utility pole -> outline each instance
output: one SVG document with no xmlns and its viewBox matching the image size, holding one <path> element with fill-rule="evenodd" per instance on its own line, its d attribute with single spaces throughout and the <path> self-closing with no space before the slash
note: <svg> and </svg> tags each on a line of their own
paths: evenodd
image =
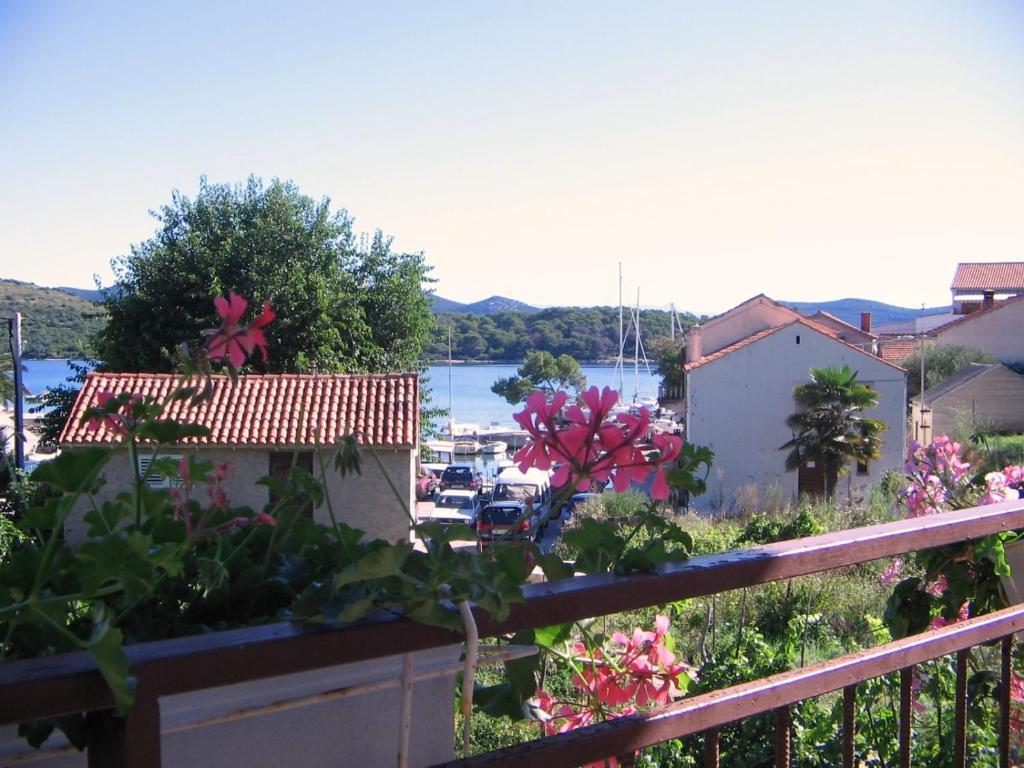
<svg viewBox="0 0 1024 768">
<path fill-rule="evenodd" d="M 14 394 L 14 423 L 15 427 L 14 444 L 15 466 L 18 470 L 23 470 L 25 465 L 24 437 L 24 418 L 22 394 L 23 388 L 21 365 L 22 346 L 21 341 L 21 314 L 16 312 L 9 320 L 10 344 L 12 357 Z"/>
</svg>

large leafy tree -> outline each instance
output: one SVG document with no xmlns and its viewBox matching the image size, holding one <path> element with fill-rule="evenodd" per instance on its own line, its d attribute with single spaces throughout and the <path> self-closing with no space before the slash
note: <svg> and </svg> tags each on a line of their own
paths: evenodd
<svg viewBox="0 0 1024 768">
<path fill-rule="evenodd" d="M 559 390 L 571 390 L 573 394 L 577 394 L 586 387 L 586 379 L 577 360 L 569 355 L 562 355 L 557 358 L 545 351 L 529 353 L 515 376 L 498 379 L 491 387 L 492 391 L 513 405 L 524 402 L 532 392 L 539 389 L 550 396 Z"/>
<path fill-rule="evenodd" d="M 867 462 L 880 456 L 880 435 L 887 427 L 882 421 L 867 417 L 864 413 L 878 405 L 878 396 L 875 391 L 857 381 L 857 374 L 847 366 L 810 369 L 810 382 L 795 386 L 793 396 L 798 410 L 785 420 L 794 437 L 779 448 L 790 451 L 786 458 L 786 470 L 796 470 L 807 461 L 820 462 L 825 476 L 825 495 L 830 498 L 834 493 L 838 477 L 849 469 L 851 462 Z"/>
<path fill-rule="evenodd" d="M 936 346 L 928 345 L 925 350 L 924 360 L 925 370 L 925 385 L 926 389 L 938 384 L 965 368 L 972 363 L 992 363 L 997 360 L 989 353 L 983 349 L 966 346 L 953 345 L 947 346 Z M 907 392 L 908 400 L 916 397 L 920 392 L 921 370 L 921 355 L 918 353 L 901 362 L 901 366 L 907 369 Z"/>
<path fill-rule="evenodd" d="M 267 184 L 252 176 L 243 186 L 211 184 L 204 179 L 194 200 L 175 192 L 171 201 L 154 214 L 160 225 L 152 238 L 131 248 L 130 254 L 114 261 L 116 283 L 105 291 L 108 322 L 95 339 L 96 363 L 102 370 L 166 372 L 176 368 L 178 344 L 199 344 L 203 330 L 218 325 L 212 298 L 233 291 L 252 300 L 245 322 L 258 312 L 264 299 L 270 301 L 278 317 L 264 330 L 268 341 L 268 357 L 249 366 L 260 372 L 381 372 L 419 369 L 424 345 L 433 331 L 434 319 L 423 286 L 431 280 L 422 254 L 397 253 L 379 230 L 372 238 L 356 237 L 352 220 L 344 210 L 331 212 L 329 200 L 312 200 L 291 183 L 275 180 Z M 76 387 L 59 387 L 45 398 L 44 439 L 55 440 L 74 402 Z"/>
<path fill-rule="evenodd" d="M 160 225 L 153 238 L 131 248 L 130 254 L 114 262 L 116 284 L 105 293 L 109 321 L 98 337 L 95 351 L 103 369 L 167 371 L 174 369 L 178 344 L 200 342 L 202 330 L 216 325 L 212 298 L 232 291 L 253 299 L 253 314 L 264 299 L 271 301 L 278 318 L 267 329 L 269 356 L 255 365 L 265 372 L 377 372 L 416 369 L 434 321 L 422 289 L 428 270 L 421 254 L 394 253 L 389 239 L 378 232 L 371 240 L 356 238 L 351 217 L 343 210 L 331 212 L 329 200 L 312 200 L 291 183 L 275 180 L 267 184 L 252 176 L 245 185 L 209 184 L 204 178 L 194 200 L 178 192 L 155 215 Z"/>
</svg>

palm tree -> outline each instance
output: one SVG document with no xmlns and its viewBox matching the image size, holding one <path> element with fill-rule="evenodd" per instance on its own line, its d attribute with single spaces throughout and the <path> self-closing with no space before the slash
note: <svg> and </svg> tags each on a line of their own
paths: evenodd
<svg viewBox="0 0 1024 768">
<path fill-rule="evenodd" d="M 878 396 L 874 390 L 857 382 L 857 374 L 847 366 L 810 369 L 810 383 L 796 385 L 793 395 L 798 410 L 785 421 L 793 431 L 793 438 L 782 446 L 779 450 L 789 450 L 786 460 L 786 470 L 796 470 L 809 461 L 820 462 L 824 475 L 826 497 L 830 498 L 834 493 L 838 477 L 848 470 L 851 462 L 865 463 L 880 456 L 880 433 L 886 429 L 884 422 L 864 416 L 864 412 L 878 405 Z"/>
</svg>

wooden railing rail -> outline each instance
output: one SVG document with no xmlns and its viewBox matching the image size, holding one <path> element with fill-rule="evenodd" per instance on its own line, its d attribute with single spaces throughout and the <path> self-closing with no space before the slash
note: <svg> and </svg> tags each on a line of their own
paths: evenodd
<svg viewBox="0 0 1024 768">
<path fill-rule="evenodd" d="M 624 576 L 598 575 L 526 587 L 526 601 L 514 606 L 508 619 L 498 623 L 479 610 L 476 615 L 481 638 L 671 602 L 857 564 L 885 557 L 981 537 L 1001 531 L 1024 528 L 1024 500 L 871 526 L 666 564 L 654 574 Z M 460 641 L 459 634 L 386 616 L 344 628 L 324 629 L 278 624 L 134 645 L 127 650 L 139 683 L 140 701 L 128 724 L 132 744 L 156 744 L 156 763 L 148 752 L 149 766 L 158 764 L 157 700 L 164 696 L 426 649 Z M 111 709 L 113 700 L 91 659 L 84 652 L 49 658 L 14 661 L 0 665 L 0 723 L 18 722 L 76 712 Z"/>
</svg>

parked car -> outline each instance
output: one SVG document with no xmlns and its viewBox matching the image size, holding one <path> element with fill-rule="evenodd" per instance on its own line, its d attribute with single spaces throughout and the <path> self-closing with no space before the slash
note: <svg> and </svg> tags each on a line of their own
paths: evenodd
<svg viewBox="0 0 1024 768">
<path fill-rule="evenodd" d="M 431 472 L 426 472 L 418 475 L 416 481 L 416 499 L 421 501 L 433 497 L 439 486 L 439 481 Z"/>
<path fill-rule="evenodd" d="M 449 465 L 448 463 L 434 462 L 424 462 L 420 465 L 423 470 L 430 472 L 435 478 L 439 486 L 444 471 Z"/>
<path fill-rule="evenodd" d="M 440 489 L 442 492 L 455 489 L 475 491 L 479 489 L 480 485 L 479 479 L 477 478 L 474 465 L 470 464 L 452 464 L 445 469 L 442 476 L 440 484 Z"/>
<path fill-rule="evenodd" d="M 597 493 L 581 492 L 572 495 L 568 501 L 564 505 L 561 511 L 562 517 L 566 520 L 570 519 L 578 507 L 582 506 L 592 499 L 599 498 Z"/>
<path fill-rule="evenodd" d="M 540 536 L 539 518 L 536 512 L 521 501 L 500 501 L 487 504 L 480 514 L 477 530 L 480 549 L 487 549 L 494 540 L 505 539 L 526 541 L 532 537 L 536 539 Z"/>
<path fill-rule="evenodd" d="M 464 524 L 472 527 L 476 527 L 481 507 L 480 496 L 474 490 L 451 490 L 442 492 L 435 502 L 432 513 L 419 515 L 418 519 L 422 522 L 428 520 L 445 524 Z"/>
<path fill-rule="evenodd" d="M 535 535 L 539 536 L 547 524 L 551 511 L 552 492 L 549 475 L 546 471 L 533 468 L 524 473 L 514 467 L 504 471 L 496 477 L 491 497 L 492 502 L 517 502 L 525 506 L 528 501 L 536 515 Z"/>
</svg>

